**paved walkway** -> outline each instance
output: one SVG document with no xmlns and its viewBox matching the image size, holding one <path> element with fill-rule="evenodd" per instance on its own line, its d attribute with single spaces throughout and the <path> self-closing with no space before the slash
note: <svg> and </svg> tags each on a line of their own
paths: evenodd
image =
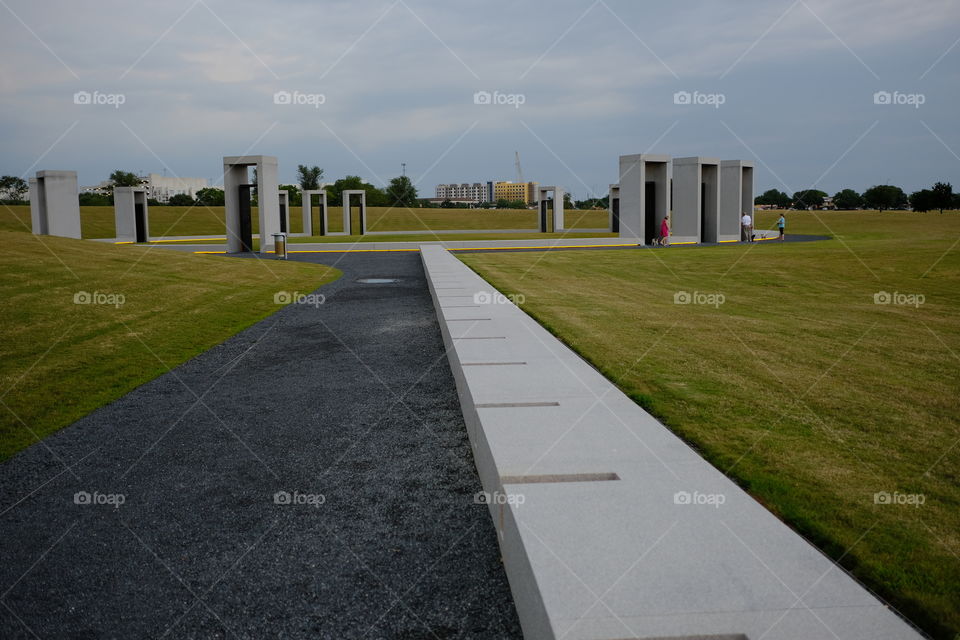
<svg viewBox="0 0 960 640">
<path fill-rule="evenodd" d="M 527 638 L 586 640 L 638 638 L 788 640 L 918 640 L 922 637 L 880 601 L 626 396 L 608 380 L 446 250 L 425 246 L 422 253 L 481 479 L 487 491 L 500 497 L 490 505 L 522 627 Z"/>
<path fill-rule="evenodd" d="M 473 500 L 480 486 L 418 254 L 360 254 L 341 258 L 344 278 L 324 288 L 325 305 L 294 304 L 0 465 L 0 638 L 217 638 L 412 638 L 519 637 L 519 627 L 487 509 Z M 358 277 L 399 278 L 396 284 L 360 284 Z M 77 492 L 89 493 L 92 504 L 74 504 Z M 329 255 L 302 258 L 330 261 Z"/>
</svg>

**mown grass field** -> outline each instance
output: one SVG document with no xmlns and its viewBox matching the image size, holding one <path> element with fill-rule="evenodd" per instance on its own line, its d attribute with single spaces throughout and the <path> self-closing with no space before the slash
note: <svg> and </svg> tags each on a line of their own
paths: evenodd
<svg viewBox="0 0 960 640">
<path fill-rule="evenodd" d="M 537 212 L 528 210 L 490 210 L 418 209 L 369 207 L 367 227 L 369 231 L 465 230 L 502 229 L 535 229 L 537 225 Z M 149 209 L 150 236 L 224 235 L 225 231 L 225 215 L 223 207 L 165 207 L 156 206 Z M 115 219 L 113 207 L 91 207 L 80 207 L 82 234 L 84 238 L 115 238 Z M 0 205 L 0 230 L 30 232 L 30 216 L 29 205 Z M 607 213 L 603 211 L 565 211 L 566 228 L 605 228 L 607 224 Z M 343 231 L 342 207 L 330 207 L 328 215 L 331 232 Z M 290 233 L 301 233 L 303 229 L 301 207 L 293 206 L 290 213 Z M 254 233 L 258 233 L 258 212 L 254 206 L 252 218 Z M 319 229 L 318 211 L 316 205 L 313 210 L 314 229 Z M 354 206 L 352 213 L 355 227 L 359 227 L 359 213 Z"/>
<path fill-rule="evenodd" d="M 231 260 L 135 246 L 120 246 L 0 230 L 0 318 L 0 461 L 220 342 L 278 309 L 273 296 L 278 291 L 309 292 L 339 276 L 338 270 L 314 264 L 255 260 Z M 75 304 L 75 295 L 100 293 L 102 302 L 121 300 L 105 296 L 122 294 L 122 304 Z"/>
<path fill-rule="evenodd" d="M 828 234 L 835 239 L 819 242 L 598 252 L 463 254 L 459 257 L 505 293 L 523 293 L 526 310 L 595 365 L 616 384 L 761 501 L 919 625 L 938 638 L 954 638 L 960 628 L 960 214 L 886 212 L 812 213 L 787 212 L 787 233 Z M 673 303 L 676 292 L 722 293 L 726 300 L 718 306 Z M 879 292 L 924 296 L 922 304 L 874 304 Z M 883 492 L 923 498 L 923 505 L 883 503 Z M 777 213 L 760 213 L 758 226 L 772 228 Z"/>
</svg>

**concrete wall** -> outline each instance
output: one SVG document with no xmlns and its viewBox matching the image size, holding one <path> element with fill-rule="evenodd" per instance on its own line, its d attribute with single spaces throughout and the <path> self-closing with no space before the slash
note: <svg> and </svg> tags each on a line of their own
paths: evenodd
<svg viewBox="0 0 960 640">
<path fill-rule="evenodd" d="M 620 156 L 619 163 L 620 181 L 620 237 L 624 239 L 636 239 L 639 244 L 647 244 L 650 239 L 647 229 L 648 216 L 652 217 L 651 222 L 655 237 L 659 232 L 659 224 L 668 214 L 671 170 L 670 155 L 637 154 Z M 654 183 L 655 205 L 653 211 L 646 211 L 646 182 Z"/>
<path fill-rule="evenodd" d="M 81 228 L 78 196 L 79 196 L 77 176 L 76 171 L 59 171 L 43 170 L 36 173 L 36 177 L 29 179 L 32 229 L 33 233 L 39 235 L 50 235 L 81 239 Z"/>
<path fill-rule="evenodd" d="M 754 194 L 753 179 L 754 167 L 753 163 L 740 160 L 725 160 L 720 163 L 721 185 L 721 202 L 719 218 L 719 242 L 726 242 L 739 241 L 741 234 L 740 219 L 745 212 L 753 216 L 753 206 Z"/>
<path fill-rule="evenodd" d="M 280 232 L 279 211 L 279 199 L 270 195 L 278 193 L 278 162 L 276 156 L 229 156 L 223 158 L 223 167 L 226 223 L 227 253 L 241 253 L 239 206 L 239 185 L 251 183 L 247 167 L 256 166 L 258 175 L 258 195 L 260 254 L 273 253 L 273 234 Z"/>
<path fill-rule="evenodd" d="M 537 193 L 538 215 L 538 229 L 540 228 L 539 217 L 539 211 L 541 211 L 543 206 L 547 205 L 548 194 L 553 193 L 552 206 L 553 210 L 551 214 L 552 226 L 548 220 L 547 232 L 559 232 L 564 231 L 564 192 L 562 188 L 555 186 L 544 186 L 538 188 Z"/>
<path fill-rule="evenodd" d="M 278 192 L 278 205 L 280 212 L 278 219 L 282 220 L 280 230 L 288 235 L 291 233 L 290 220 L 289 192 L 281 188 Z"/>
<path fill-rule="evenodd" d="M 140 187 L 118 187 L 114 187 L 115 230 L 117 240 L 137 242 L 136 223 L 136 205 L 141 204 L 143 208 L 144 235 L 149 241 L 149 233 L 147 189 Z"/>
<path fill-rule="evenodd" d="M 620 191 L 619 184 L 610 184 L 608 194 L 608 227 L 611 233 L 619 233 L 619 205 Z"/>
<path fill-rule="evenodd" d="M 673 159 L 673 212 L 671 218 L 671 244 L 708 242 L 713 243 L 718 241 L 718 226 L 720 193 L 719 160 L 710 158 L 694 157 L 686 157 Z"/>
<path fill-rule="evenodd" d="M 350 209 L 351 196 L 357 195 L 361 197 L 359 205 L 361 214 L 360 217 L 360 235 L 365 235 L 367 231 L 367 217 L 366 194 L 365 190 L 342 190 L 343 216 L 343 220 L 344 230 L 349 232 L 350 235 L 355 235 L 352 225 L 351 208 Z"/>
<path fill-rule="evenodd" d="M 325 235 L 327 230 L 327 197 L 326 190 L 322 189 L 316 190 L 304 190 L 302 193 L 302 206 L 303 228 L 304 235 L 309 236 L 315 235 L 312 222 L 312 203 L 314 195 L 318 195 L 320 211 L 319 219 L 320 227 L 317 231 L 317 235 Z"/>
</svg>

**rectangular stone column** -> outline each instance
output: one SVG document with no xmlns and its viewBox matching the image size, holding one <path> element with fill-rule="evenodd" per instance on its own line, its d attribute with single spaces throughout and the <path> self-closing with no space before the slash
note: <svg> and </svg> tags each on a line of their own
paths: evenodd
<svg viewBox="0 0 960 640">
<path fill-rule="evenodd" d="M 239 190 L 241 185 L 249 184 L 248 167 L 255 166 L 257 170 L 257 182 L 258 210 L 260 245 L 259 252 L 263 254 L 273 253 L 273 234 L 280 232 L 279 207 L 279 198 L 274 195 L 279 191 L 277 157 L 256 155 L 254 156 L 229 156 L 223 158 L 223 165 L 227 246 L 227 253 L 237 253 L 242 251 L 241 241 L 240 200 Z"/>
<path fill-rule="evenodd" d="M 710 158 L 696 157 L 686 157 L 673 159 L 673 212 L 671 218 L 671 244 L 692 243 L 714 243 L 718 241 L 718 227 L 720 190 L 719 169 L 719 160 Z"/>
<path fill-rule="evenodd" d="M 747 213 L 754 217 L 754 189 L 753 182 L 754 166 L 752 162 L 740 160 L 725 160 L 720 163 L 721 185 L 721 201 L 719 221 L 719 242 L 733 242 L 741 240 L 741 219 L 743 214 Z"/>
<path fill-rule="evenodd" d="M 146 189 L 141 187 L 114 187 L 115 228 L 117 240 L 136 242 L 149 242 L 148 206 Z"/>
<path fill-rule="evenodd" d="M 621 155 L 619 160 L 620 180 L 620 238 L 634 240 L 639 244 L 650 245 L 659 234 L 660 223 L 669 213 L 669 187 L 671 176 L 671 159 L 669 155 L 647 154 Z"/>
<path fill-rule="evenodd" d="M 620 227 L 620 189 L 619 184 L 610 184 L 608 195 L 608 227 L 611 233 L 619 233 Z"/>
<path fill-rule="evenodd" d="M 36 177 L 29 180 L 31 210 L 32 232 L 39 235 L 49 235 L 81 239 L 81 227 L 79 206 L 77 173 L 73 171 L 59 171 L 43 170 L 37 172 Z"/>
</svg>

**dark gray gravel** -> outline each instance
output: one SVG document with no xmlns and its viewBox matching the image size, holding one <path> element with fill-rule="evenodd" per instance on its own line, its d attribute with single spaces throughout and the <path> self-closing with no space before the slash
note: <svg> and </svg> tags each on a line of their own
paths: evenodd
<svg viewBox="0 0 960 640">
<path fill-rule="evenodd" d="M 480 487 L 418 254 L 301 255 L 296 259 L 338 263 L 345 277 L 322 289 L 325 305 L 294 304 L 0 465 L 0 638 L 264 638 L 479 638 L 521 637 L 487 508 L 472 499 Z M 96 493 L 94 501 L 123 495 L 124 505 L 75 504 L 75 492 Z M 274 493 L 283 491 L 320 504 L 275 504 Z M 361 277 L 400 278 L 395 284 L 359 284 Z"/>
</svg>

